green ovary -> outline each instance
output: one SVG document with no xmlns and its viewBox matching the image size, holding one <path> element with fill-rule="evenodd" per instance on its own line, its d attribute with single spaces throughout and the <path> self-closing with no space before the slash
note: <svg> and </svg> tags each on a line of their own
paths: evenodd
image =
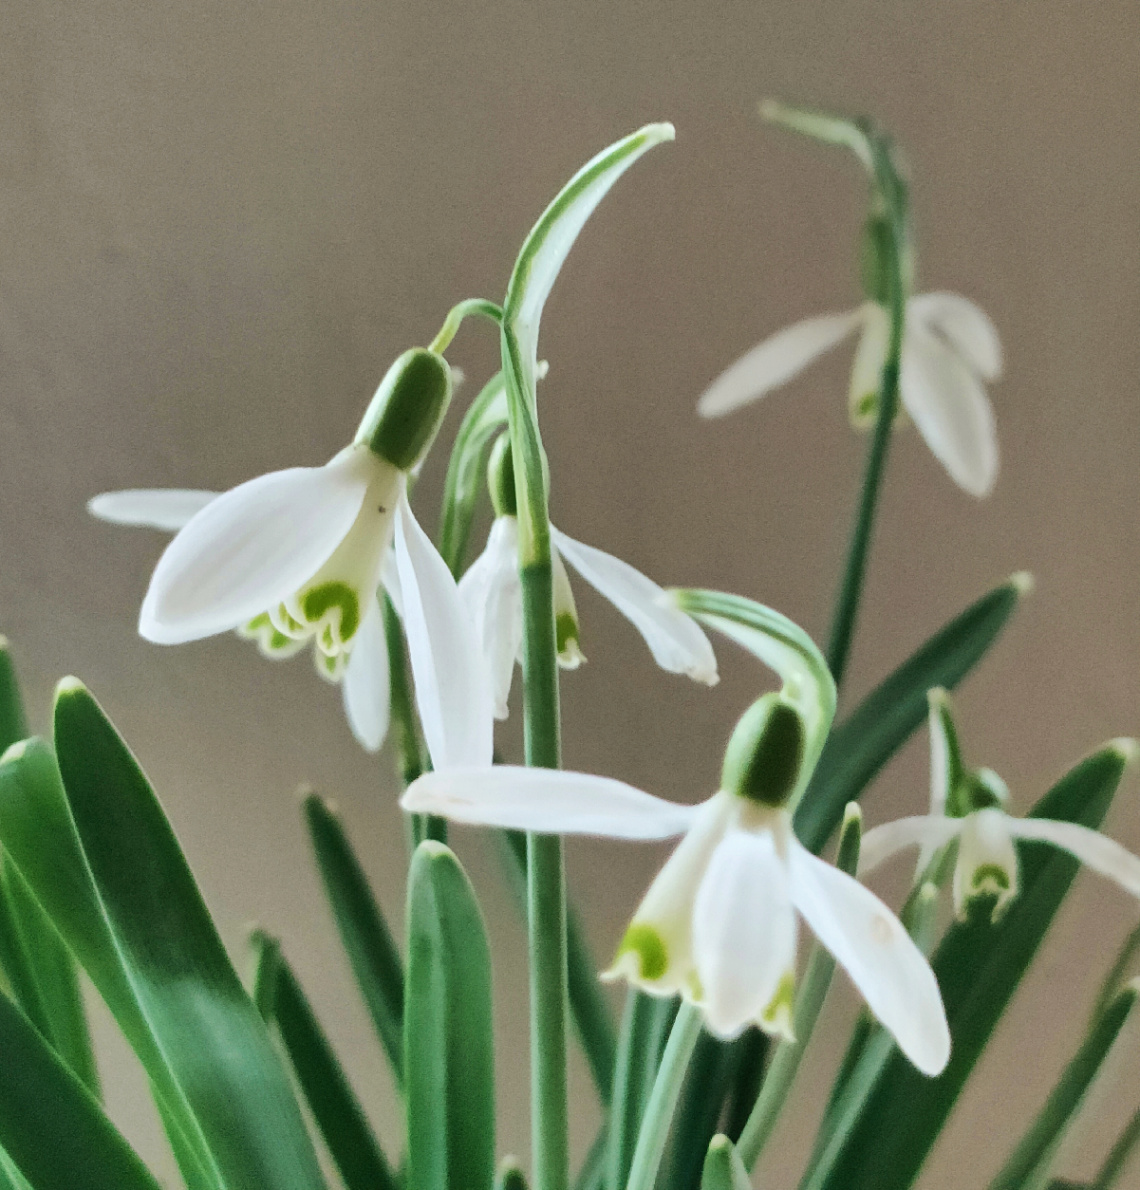
<svg viewBox="0 0 1140 1190">
<path fill-rule="evenodd" d="M 652 981 L 660 979 L 666 972 L 668 965 L 668 955 L 665 943 L 658 931 L 651 926 L 643 923 L 635 923 L 628 928 L 619 947 L 618 957 L 631 952 L 637 954 L 639 962 L 639 975 L 642 980 Z"/>
<path fill-rule="evenodd" d="M 359 599 L 354 589 L 340 581 L 328 581 L 306 592 L 301 602 L 302 610 L 309 623 L 319 623 L 332 609 L 339 609 L 339 625 L 336 634 L 342 644 L 348 641 L 355 635 L 360 623 Z"/>
</svg>

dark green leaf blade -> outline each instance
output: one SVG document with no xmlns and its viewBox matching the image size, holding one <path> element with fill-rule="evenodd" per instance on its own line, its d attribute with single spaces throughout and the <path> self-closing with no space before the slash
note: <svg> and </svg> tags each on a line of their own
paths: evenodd
<svg viewBox="0 0 1140 1190">
<path fill-rule="evenodd" d="M 450 849 L 430 839 L 420 844 L 413 856 L 408 885 L 408 957 L 405 1026 L 407 1117 L 407 1183 L 416 1190 L 491 1190 L 495 1176 L 495 1107 L 490 955 L 482 917 L 471 884 Z"/>
<path fill-rule="evenodd" d="M 293 970 L 281 952 L 279 943 L 261 931 L 255 931 L 251 939 L 255 954 L 253 997 L 267 1023 L 276 1026 L 315 1120 L 347 1190 L 397 1190 L 398 1184 L 361 1106 Z"/>
<path fill-rule="evenodd" d="M 1065 1069 L 1044 1106 L 1006 1164 L 991 1184 L 990 1190 L 1035 1190 L 1047 1180 L 1049 1163 L 1056 1152 L 1083 1099 L 1135 1005 L 1137 994 L 1136 987 L 1129 987 L 1113 1000 L 1088 1033 L 1077 1053 Z"/>
<path fill-rule="evenodd" d="M 806 1190 L 899 1190 L 912 1184 L 1077 874 L 1078 862 L 1066 853 L 1037 842 L 1021 845 L 1021 892 L 999 923 L 991 926 L 987 914 L 977 913 L 949 928 L 932 961 L 943 996 L 952 1035 L 952 1052 L 946 1071 L 932 1080 L 919 1073 L 893 1048 L 866 1087 L 853 1071 L 841 1100 L 823 1123 L 832 1133 L 824 1139 L 801 1185 Z M 1113 742 L 1092 754 L 1059 780 L 1030 811 L 1033 817 L 1076 822 L 1094 829 L 1102 822 L 1132 752 L 1120 742 Z M 859 1063 L 871 1062 L 873 1046 L 866 1046 Z"/>
<path fill-rule="evenodd" d="M 160 1190 L 157 1182 L 103 1112 L 96 1100 L 69 1070 L 22 1013 L 6 996 L 0 994 L 0 1052 L 5 1057 L 0 1075 L 0 1145 L 35 1190 Z"/>
<path fill-rule="evenodd" d="M 305 818 L 333 917 L 360 991 L 398 1083 L 403 1081 L 404 972 L 401 957 L 338 815 L 320 795 L 309 794 L 304 801 Z"/>
<path fill-rule="evenodd" d="M 811 851 L 819 853 L 841 821 L 847 802 L 857 800 L 874 776 L 927 717 L 927 690 L 937 686 L 953 689 L 989 650 L 1023 595 L 1031 588 L 1028 576 L 1019 574 L 992 590 L 943 627 L 872 691 L 843 722 L 833 729 L 794 821 L 798 837 Z"/>
<path fill-rule="evenodd" d="M 55 709 L 55 747 L 70 811 L 102 905 L 139 1008 L 229 1190 L 324 1190 L 319 1166 L 290 1084 L 262 1021 L 236 975 L 163 810 L 132 754 L 88 691 L 75 679 L 65 679 L 58 688 Z"/>
</svg>

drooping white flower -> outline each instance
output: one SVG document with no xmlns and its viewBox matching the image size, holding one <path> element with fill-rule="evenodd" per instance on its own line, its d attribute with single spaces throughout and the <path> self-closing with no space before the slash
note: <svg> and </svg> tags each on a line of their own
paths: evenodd
<svg viewBox="0 0 1140 1190">
<path fill-rule="evenodd" d="M 999 455 L 994 415 L 984 384 L 999 379 L 1003 365 L 1000 341 L 991 320 L 976 304 L 961 296 L 943 291 L 913 296 L 907 302 L 900 377 L 900 401 L 932 451 L 958 485 L 973 496 L 984 497 L 991 491 L 998 473 Z M 883 305 L 868 300 L 852 312 L 809 318 L 780 331 L 745 354 L 715 380 L 698 401 L 698 411 L 705 417 L 717 417 L 756 400 L 795 377 L 805 367 L 856 330 L 861 331 L 849 388 L 849 412 L 856 426 L 873 424 L 877 414 L 879 386 L 888 349 L 889 317 Z"/>
<path fill-rule="evenodd" d="M 409 812 L 438 814 L 458 822 L 556 834 L 582 834 L 632 840 L 655 840 L 685 835 L 652 884 L 626 932 L 609 976 L 622 977 L 656 995 L 680 994 L 701 1008 L 711 1030 L 730 1038 L 751 1023 L 780 1034 L 789 1033 L 794 992 L 798 918 L 802 918 L 852 978 L 872 1010 L 919 1069 L 932 1075 L 943 1069 L 949 1054 L 949 1033 L 936 981 L 926 960 L 892 912 L 856 880 L 809 853 L 794 836 L 791 815 L 817 761 L 835 709 L 835 688 L 821 656 L 802 630 L 778 614 L 744 599 L 699 592 L 678 592 L 676 601 L 704 623 L 721 630 L 775 668 L 785 681 L 781 692 L 764 695 L 744 716 L 730 741 L 719 791 L 699 806 L 681 806 L 609 779 L 583 774 L 504 766 L 464 768 L 426 774 L 411 785 L 400 804 Z"/>
<path fill-rule="evenodd" d="M 428 445 L 451 392 L 445 363 L 423 362 L 430 352 L 402 356 L 385 379 L 355 441 L 322 467 L 289 469 L 261 476 L 222 494 L 184 491 L 135 491 L 104 494 L 89 502 L 93 515 L 120 523 L 178 529 L 154 571 L 140 614 L 139 634 L 155 643 L 178 644 L 233 630 L 256 641 L 266 657 L 289 657 L 312 642 L 318 673 L 342 686 L 348 722 L 360 743 L 369 750 L 379 749 L 389 725 L 389 670 L 379 594 L 386 585 L 402 612 L 425 738 L 435 764 L 491 762 L 490 684 L 452 575 L 412 513 L 407 497 L 407 477 Z"/>
<path fill-rule="evenodd" d="M 953 895 L 956 911 L 964 916 L 971 901 L 981 897 L 994 897 L 992 916 L 996 921 L 1019 893 L 1019 868 L 1016 844 L 1024 839 L 1049 843 L 1067 852 L 1135 897 L 1140 898 L 1140 859 L 1113 840 L 1096 831 L 1076 823 L 1031 817 L 1017 818 L 1004 811 L 1010 795 L 1005 784 L 991 769 L 969 772 L 962 765 L 946 692 L 938 688 L 929 692 L 932 769 L 930 814 L 908 817 L 876 827 L 863 836 L 859 868 L 862 877 L 905 848 L 917 845 L 921 850 L 920 866 L 922 870 L 939 849 L 956 840 L 957 849 L 953 880 Z M 1122 749 L 1135 749 L 1133 741 L 1121 741 Z"/>
</svg>

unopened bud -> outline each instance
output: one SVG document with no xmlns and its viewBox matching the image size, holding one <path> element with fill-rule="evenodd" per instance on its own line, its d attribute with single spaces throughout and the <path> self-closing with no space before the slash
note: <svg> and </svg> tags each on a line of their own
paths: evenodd
<svg viewBox="0 0 1140 1190">
<path fill-rule="evenodd" d="M 408 471 L 422 458 L 433 440 L 448 406 L 452 391 L 451 369 L 441 355 L 423 348 L 414 348 L 400 355 L 386 373 L 362 421 L 355 440 L 367 444 L 373 452 L 403 471 Z"/>
<path fill-rule="evenodd" d="M 803 720 L 796 708 L 778 694 L 770 693 L 758 699 L 740 719 L 729 742 L 722 772 L 722 789 L 751 801 L 775 808 L 784 807 L 797 791 L 804 759 L 806 732 Z"/>
</svg>

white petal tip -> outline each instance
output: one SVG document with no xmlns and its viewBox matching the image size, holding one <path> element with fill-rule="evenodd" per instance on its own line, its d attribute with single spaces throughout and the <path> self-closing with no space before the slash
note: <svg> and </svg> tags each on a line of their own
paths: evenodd
<svg viewBox="0 0 1140 1190">
<path fill-rule="evenodd" d="M 1009 582 L 1019 596 L 1027 596 L 1034 592 L 1036 585 L 1036 580 L 1032 573 L 1025 571 L 1018 571 L 1010 577 Z"/>
<path fill-rule="evenodd" d="M 1120 737 L 1111 742 L 1110 747 L 1117 752 L 1123 762 L 1127 765 L 1135 763 L 1140 757 L 1140 741 L 1129 737 Z"/>
<path fill-rule="evenodd" d="M 670 122 L 659 122 L 648 125 L 642 130 L 646 137 L 656 143 L 671 141 L 675 140 L 676 134 L 675 126 Z"/>
</svg>

